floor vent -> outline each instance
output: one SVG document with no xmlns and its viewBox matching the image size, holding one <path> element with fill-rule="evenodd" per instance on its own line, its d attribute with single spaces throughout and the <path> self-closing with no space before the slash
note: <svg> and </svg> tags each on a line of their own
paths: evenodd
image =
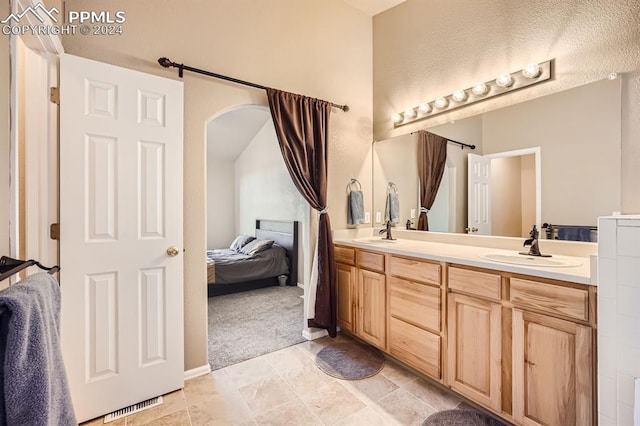
<svg viewBox="0 0 640 426">
<path fill-rule="evenodd" d="M 132 405 L 118 410 L 113 412 L 109 414 L 104 417 L 104 422 L 105 424 L 127 416 L 156 406 L 162 404 L 164 398 L 160 397 L 155 397 Z"/>
</svg>

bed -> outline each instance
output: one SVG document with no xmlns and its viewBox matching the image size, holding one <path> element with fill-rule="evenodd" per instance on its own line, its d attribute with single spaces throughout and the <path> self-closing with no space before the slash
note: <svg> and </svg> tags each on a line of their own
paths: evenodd
<svg viewBox="0 0 640 426">
<path fill-rule="evenodd" d="M 239 235 L 230 248 L 207 250 L 207 275 L 208 297 L 240 292 L 279 284 L 277 276 L 286 275 L 286 285 L 297 286 L 298 232 L 298 221 L 279 221 L 261 219 L 256 220 L 255 239 L 246 241 Z"/>
</svg>

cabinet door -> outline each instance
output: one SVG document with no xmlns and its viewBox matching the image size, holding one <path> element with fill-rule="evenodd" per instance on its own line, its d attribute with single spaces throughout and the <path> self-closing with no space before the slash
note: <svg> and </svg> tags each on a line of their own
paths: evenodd
<svg viewBox="0 0 640 426">
<path fill-rule="evenodd" d="M 448 300 L 448 326 L 447 383 L 452 389 L 469 398 L 498 412 L 501 410 L 501 304 L 494 303 L 450 292 Z"/>
<path fill-rule="evenodd" d="M 513 416 L 517 423 L 525 425 L 592 425 L 593 375 L 593 365 L 592 328 L 558 319 L 513 309 Z"/>
<path fill-rule="evenodd" d="M 356 289 L 357 279 L 355 267 L 339 263 L 337 265 L 337 322 L 341 329 L 351 332 L 355 332 L 354 322 L 355 318 L 355 314 L 354 309 L 356 301 Z"/>
<path fill-rule="evenodd" d="M 370 343 L 384 350 L 386 342 L 386 294 L 385 275 L 371 271 L 358 269 L 358 314 L 356 322 L 357 332 L 358 336 Z"/>
</svg>

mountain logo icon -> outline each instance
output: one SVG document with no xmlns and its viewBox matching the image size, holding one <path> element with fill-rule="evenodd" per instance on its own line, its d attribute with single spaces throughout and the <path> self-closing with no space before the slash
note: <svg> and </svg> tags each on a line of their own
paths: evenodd
<svg viewBox="0 0 640 426">
<path fill-rule="evenodd" d="M 19 23 L 22 18 L 27 14 L 31 14 L 42 23 L 44 23 L 47 16 L 55 23 L 57 23 L 57 19 L 53 13 L 59 13 L 57 8 L 53 7 L 49 10 L 41 3 L 39 3 L 34 6 L 30 6 L 25 9 L 20 13 L 12 13 L 5 19 L 0 22 L 0 23 L 5 24 L 9 24 L 12 20 L 16 23 Z"/>
</svg>

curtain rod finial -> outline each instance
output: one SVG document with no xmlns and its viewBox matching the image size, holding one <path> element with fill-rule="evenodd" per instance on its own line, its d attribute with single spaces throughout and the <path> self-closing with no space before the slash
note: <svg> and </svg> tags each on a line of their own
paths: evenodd
<svg viewBox="0 0 640 426">
<path fill-rule="evenodd" d="M 163 57 L 158 59 L 158 62 L 162 67 L 167 68 L 173 65 L 174 63 L 167 58 L 165 57 Z"/>
<path fill-rule="evenodd" d="M 348 105 L 344 105 L 342 109 L 343 109 L 343 112 L 347 112 L 351 109 L 350 108 Z"/>
</svg>

